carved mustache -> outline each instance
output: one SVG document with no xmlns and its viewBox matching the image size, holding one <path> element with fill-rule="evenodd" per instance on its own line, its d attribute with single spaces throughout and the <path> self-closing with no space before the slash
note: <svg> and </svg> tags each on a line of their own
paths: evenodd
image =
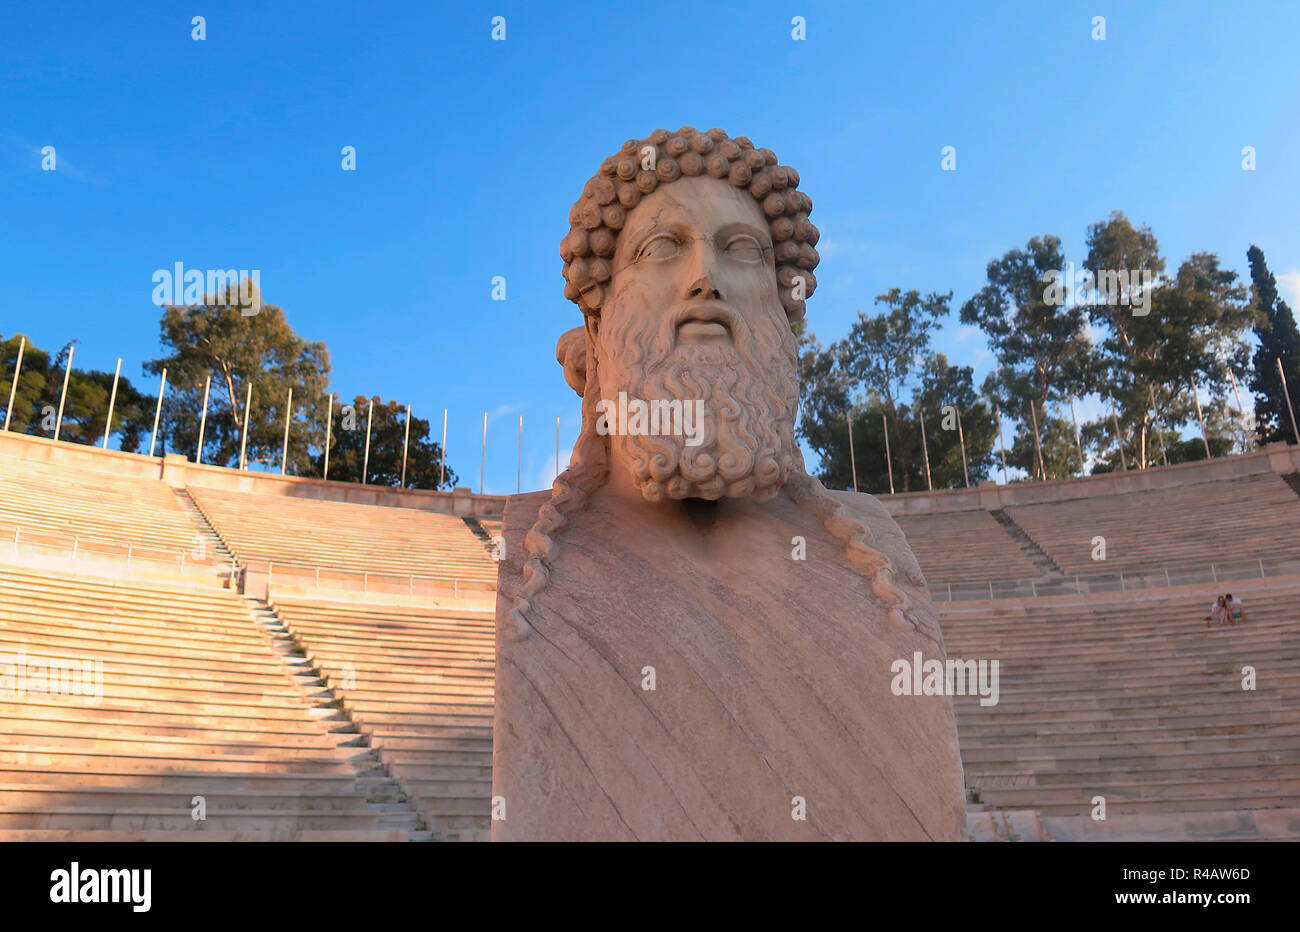
<svg viewBox="0 0 1300 932">
<path fill-rule="evenodd" d="M 671 326 L 674 334 L 685 323 L 691 321 L 714 322 L 722 324 L 733 336 L 741 329 L 742 317 L 724 302 L 713 300 L 689 300 L 681 303 L 675 307 L 671 316 Z"/>
</svg>

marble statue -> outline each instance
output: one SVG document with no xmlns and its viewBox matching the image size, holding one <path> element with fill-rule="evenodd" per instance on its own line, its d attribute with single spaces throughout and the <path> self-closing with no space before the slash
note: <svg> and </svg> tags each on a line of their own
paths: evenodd
<svg viewBox="0 0 1300 932">
<path fill-rule="evenodd" d="M 891 664 L 917 655 L 944 661 L 942 639 L 919 566 L 897 524 L 871 495 L 828 491 L 806 472 L 794 433 L 799 396 L 794 325 L 816 287 L 818 233 L 797 172 L 745 138 L 685 127 L 626 142 L 584 187 L 561 245 L 566 296 L 582 309 L 584 324 L 562 335 L 556 351 L 567 382 L 582 398 L 582 428 L 570 465 L 548 491 L 511 496 L 505 512 L 498 594 L 492 838 L 501 840 L 965 840 L 963 777 L 951 704 L 946 695 L 896 696 L 891 691 Z"/>
</svg>

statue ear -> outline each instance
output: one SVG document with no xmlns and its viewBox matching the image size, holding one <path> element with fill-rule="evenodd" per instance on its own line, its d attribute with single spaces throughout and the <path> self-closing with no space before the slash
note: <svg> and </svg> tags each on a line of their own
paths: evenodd
<svg viewBox="0 0 1300 932">
<path fill-rule="evenodd" d="M 566 382 L 581 398 L 584 394 L 587 378 L 587 350 L 588 334 L 585 325 L 567 330 L 557 341 L 556 352 L 557 361 L 562 365 Z"/>
</svg>

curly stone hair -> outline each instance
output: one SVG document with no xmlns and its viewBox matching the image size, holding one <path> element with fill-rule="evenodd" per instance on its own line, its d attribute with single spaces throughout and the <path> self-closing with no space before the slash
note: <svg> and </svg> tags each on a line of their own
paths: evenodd
<svg viewBox="0 0 1300 932">
<path fill-rule="evenodd" d="M 778 165 L 775 153 L 768 148 L 756 149 L 747 137 L 730 138 L 723 130 L 715 128 L 703 133 L 684 125 L 675 134 L 659 128 L 643 140 L 629 139 L 617 153 L 605 159 L 598 173 L 590 179 L 569 214 L 571 229 L 561 242 L 560 253 L 564 261 L 565 297 L 579 305 L 585 314 L 598 316 L 612 272 L 611 261 L 629 210 L 659 186 L 683 176 L 712 176 L 750 192 L 768 219 L 773 242 L 780 300 L 792 324 L 805 316 L 805 299 L 815 291 L 819 230 L 808 220 L 813 201 L 797 188 L 800 177 L 794 168 Z"/>
<path fill-rule="evenodd" d="M 606 159 L 570 212 L 571 230 L 560 245 L 566 281 L 565 294 L 587 314 L 598 317 L 612 273 L 610 262 L 627 213 L 645 195 L 683 175 L 707 174 L 748 190 L 769 219 L 782 304 L 791 323 L 804 317 L 806 303 L 793 295 L 796 277 L 802 276 L 804 298 L 815 290 L 818 230 L 808 219 L 812 201 L 796 188 L 800 178 L 794 169 L 779 165 L 772 150 L 755 148 L 746 137 L 729 138 L 720 128 L 703 133 L 683 126 L 675 135 L 659 129 L 643 140 L 628 140 L 617 154 Z M 509 592 L 511 624 L 501 631 L 510 640 L 526 639 L 534 628 L 527 617 L 549 582 L 561 534 L 609 476 L 608 439 L 592 431 L 600 392 L 598 368 L 586 358 L 588 337 L 580 326 L 562 336 L 556 351 L 567 381 L 583 399 L 583 429 L 574 448 L 570 468 L 556 478 L 550 499 L 543 503 L 524 541 L 525 556 L 518 584 Z M 816 479 L 803 473 L 801 460 L 786 485 L 796 505 L 820 519 L 824 527 L 845 547 L 847 560 L 869 580 L 873 594 L 883 603 L 889 624 L 898 629 L 917 630 L 941 645 L 941 636 L 932 618 L 917 612 L 913 599 L 898 581 L 899 570 L 881 549 L 873 531 L 852 515 Z M 922 592 L 924 579 L 911 579 L 903 567 L 904 582 Z M 642 170 L 642 162 L 655 165 L 654 171 Z M 651 164 L 646 147 L 653 148 L 655 159 Z"/>
</svg>

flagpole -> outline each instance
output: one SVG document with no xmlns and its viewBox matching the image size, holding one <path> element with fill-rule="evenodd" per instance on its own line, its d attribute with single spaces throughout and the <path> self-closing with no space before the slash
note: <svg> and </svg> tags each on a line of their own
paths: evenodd
<svg viewBox="0 0 1300 932">
<path fill-rule="evenodd" d="M 206 423 L 206 416 L 209 400 L 211 377 L 210 372 L 205 380 L 205 385 L 196 456 L 196 464 L 201 464 Z"/>
<path fill-rule="evenodd" d="M 62 390 L 61 392 L 54 436 L 53 440 L 58 441 L 61 428 L 61 424 L 64 408 L 75 346 L 69 345 L 69 352 L 65 367 Z M 150 455 L 152 455 L 152 439 L 151 442 L 151 448 Z M 166 370 L 164 368 L 164 383 Z M 155 432 L 156 430 L 156 418 L 155 420 Z"/>
<path fill-rule="evenodd" d="M 408 403 L 406 412 L 401 475 L 401 487 L 405 489 L 405 479 L 406 473 L 409 442 L 409 434 L 411 414 L 411 405 Z"/>
<path fill-rule="evenodd" d="M 116 364 L 115 372 L 108 409 L 102 448 L 106 450 L 112 430 L 111 426 L 119 380 L 122 358 L 118 356 Z"/>
<path fill-rule="evenodd" d="M 928 490 L 933 491 L 930 463 L 928 456 L 928 445 L 927 443 L 923 408 L 918 404 L 919 419 L 921 428 L 923 447 L 923 452 Z"/>
<path fill-rule="evenodd" d="M 239 467 L 241 471 L 246 469 L 246 447 L 251 418 L 251 400 L 252 384 L 251 379 L 247 381 L 246 399 L 244 412 L 243 427 L 241 432 L 240 463 Z"/>
<path fill-rule="evenodd" d="M 25 348 L 25 335 L 20 337 L 20 342 L 13 379 L 6 412 L 4 426 L 5 431 L 9 431 L 10 420 L 15 399 L 18 382 Z"/>
<path fill-rule="evenodd" d="M 895 489 L 892 471 L 892 459 L 890 449 L 887 420 L 886 415 L 882 414 L 882 425 L 884 432 L 886 451 L 887 468 L 889 477 L 890 495 L 895 494 Z"/>
<path fill-rule="evenodd" d="M 370 398 L 368 406 L 366 438 L 361 479 L 361 484 L 367 484 L 368 468 L 368 461 L 371 438 L 372 421 L 373 411 L 373 397 Z"/>
<path fill-rule="evenodd" d="M 1275 359 L 1283 391 L 1283 395 L 1286 401 L 1292 427 L 1293 437 L 1299 445 L 1300 443 L 1300 431 L 1297 431 L 1295 411 L 1289 394 L 1289 390 L 1280 357 Z"/>
<path fill-rule="evenodd" d="M 962 426 L 960 415 L 960 410 L 954 406 L 959 434 L 959 441 L 961 448 L 965 486 L 969 489 L 970 485 L 966 453 L 964 443 L 964 432 Z"/>
<path fill-rule="evenodd" d="M 439 488 L 441 488 L 445 481 L 445 458 L 447 438 L 447 426 L 448 410 L 444 407 L 444 413 L 442 433 L 442 443 L 440 449 L 440 467 Z"/>
<path fill-rule="evenodd" d="M 288 442 L 292 410 L 292 387 L 289 387 L 287 397 L 285 417 L 284 435 L 282 445 L 282 455 L 281 474 L 285 476 L 287 463 L 287 446 Z"/>
<path fill-rule="evenodd" d="M 332 392 L 327 392 L 327 433 L 324 450 L 323 471 L 323 479 L 328 480 L 328 475 L 329 457 L 332 433 L 332 404 L 333 396 Z"/>
</svg>

